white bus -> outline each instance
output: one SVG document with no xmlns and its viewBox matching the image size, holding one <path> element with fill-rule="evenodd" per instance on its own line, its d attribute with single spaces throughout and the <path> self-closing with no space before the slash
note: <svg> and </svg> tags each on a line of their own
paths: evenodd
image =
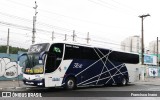
<svg viewBox="0 0 160 100">
<path fill-rule="evenodd" d="M 125 63 L 134 64 L 140 63 L 139 62 L 139 55 L 137 54 L 127 53 L 125 52 L 115 51 L 108 49 L 91 46 L 82 45 L 69 43 L 43 43 L 41 44 L 37 44 L 31 45 L 30 50 L 29 48 L 28 52 L 23 54 L 18 57 L 18 62 L 22 63 L 23 61 L 23 80 L 24 84 L 29 85 L 39 86 L 50 87 L 64 87 L 67 89 L 73 89 L 77 87 L 86 86 L 98 86 L 112 84 L 118 84 L 125 85 L 129 82 L 129 78 L 128 71 L 126 67 Z"/>
</svg>

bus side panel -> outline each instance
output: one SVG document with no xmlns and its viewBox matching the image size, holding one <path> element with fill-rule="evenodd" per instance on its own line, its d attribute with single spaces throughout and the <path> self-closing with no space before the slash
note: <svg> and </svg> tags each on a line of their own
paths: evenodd
<svg viewBox="0 0 160 100">
<path fill-rule="evenodd" d="M 128 72 L 126 66 L 124 64 L 112 61 L 108 61 L 103 62 L 103 60 L 99 60 L 95 61 L 96 60 L 90 60 L 74 59 L 66 72 L 66 75 L 70 75 L 71 74 L 75 76 L 76 78 L 77 86 L 95 85 L 102 85 L 107 84 L 120 83 L 122 78 L 122 77 L 126 76 L 124 77 L 128 78 Z M 65 80 L 65 78 L 63 81 L 64 84 Z"/>
<path fill-rule="evenodd" d="M 88 67 L 96 61 L 92 60 L 88 61 L 90 60 L 88 60 L 74 59 L 70 65 L 66 72 L 66 77 L 69 77 L 69 75 L 74 75 L 75 76 L 77 81 L 76 81 L 78 85 L 80 82 L 87 80 L 85 79 L 89 79 L 87 78 L 93 74 L 94 76 L 94 72 L 89 70 L 93 69 L 92 68 L 91 66 L 90 68 Z M 95 73 L 97 74 L 101 72 L 97 71 Z M 64 83 L 66 78 L 64 78 L 63 83 Z M 96 79 L 93 80 L 97 80 L 97 76 Z"/>
</svg>

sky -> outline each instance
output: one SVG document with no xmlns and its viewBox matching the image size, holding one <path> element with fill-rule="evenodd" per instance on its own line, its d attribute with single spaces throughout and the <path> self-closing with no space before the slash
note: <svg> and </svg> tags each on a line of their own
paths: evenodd
<svg viewBox="0 0 160 100">
<path fill-rule="evenodd" d="M 145 14 L 150 14 L 151 16 L 146 17 L 144 20 L 144 42 L 147 47 L 150 41 L 155 41 L 157 37 L 160 37 L 160 8 L 159 3 L 160 5 L 160 0 L 36 0 L 37 6 L 38 4 L 37 11 L 36 30 L 35 39 L 36 43 L 47 42 L 52 41 L 52 33 L 54 30 L 54 40 L 64 40 L 66 33 L 67 35 L 67 41 L 72 41 L 72 35 L 74 30 L 77 37 L 75 38 L 77 43 L 86 43 L 87 33 L 89 32 L 90 43 L 100 45 L 105 44 L 106 48 L 111 48 L 120 49 L 120 43 L 127 37 L 136 35 L 141 36 L 141 20 L 138 16 Z M 32 39 L 33 17 L 36 11 L 32 8 L 35 6 L 35 0 L 0 0 L 0 45 L 6 45 L 7 41 L 8 27 L 10 30 L 10 45 L 18 47 L 27 48 L 32 44 Z"/>
</svg>

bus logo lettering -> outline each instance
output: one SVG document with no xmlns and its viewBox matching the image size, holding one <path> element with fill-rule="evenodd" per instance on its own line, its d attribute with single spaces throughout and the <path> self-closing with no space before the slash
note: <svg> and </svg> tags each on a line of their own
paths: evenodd
<svg viewBox="0 0 160 100">
<path fill-rule="evenodd" d="M 74 63 L 74 67 L 72 68 L 82 68 L 83 65 L 78 63 Z"/>
<path fill-rule="evenodd" d="M 60 78 L 52 78 L 52 81 L 60 81 Z"/>
</svg>

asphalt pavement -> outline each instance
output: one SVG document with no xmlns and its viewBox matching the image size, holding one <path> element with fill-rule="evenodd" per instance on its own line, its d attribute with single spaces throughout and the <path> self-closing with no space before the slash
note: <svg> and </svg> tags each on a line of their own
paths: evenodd
<svg viewBox="0 0 160 100">
<path fill-rule="evenodd" d="M 0 81 L 0 90 L 4 90 L 8 88 L 16 88 L 14 89 L 19 88 L 23 88 L 34 87 L 32 86 L 24 85 L 22 81 L 18 81 L 12 80 L 14 81 Z M 146 85 L 160 85 L 160 78 L 145 78 L 144 80 L 140 80 L 136 82 L 130 83 L 131 84 L 138 84 L 141 85 L 139 84 Z"/>
<path fill-rule="evenodd" d="M 22 81 L 0 81 L 0 91 L 2 91 L 2 92 L 8 89 L 8 90 L 12 90 L 16 91 L 16 89 L 19 90 L 23 90 L 18 88 L 26 88 L 25 90 L 25 91 L 32 92 L 36 92 L 36 93 L 40 91 L 44 94 L 50 95 L 51 96 L 40 98 L 34 98 L 34 100 L 138 100 L 159 100 L 160 98 L 158 97 L 91 97 L 87 97 L 83 96 L 78 98 L 79 97 L 57 97 L 59 94 L 60 96 L 68 93 L 69 93 L 68 91 L 61 89 L 57 89 L 53 90 L 47 89 L 47 91 L 44 89 L 36 89 L 38 90 L 32 89 L 27 89 L 27 88 L 31 88 L 33 87 L 24 85 Z M 87 92 L 91 91 L 90 93 L 92 93 L 92 91 L 98 91 L 98 92 L 105 91 L 120 91 L 122 92 L 117 92 L 118 94 L 126 92 L 125 90 L 132 91 L 159 91 L 160 82 L 160 78 L 145 78 L 145 80 L 141 81 L 133 82 L 135 83 L 130 83 L 130 85 L 122 87 L 115 86 L 105 87 L 95 88 L 97 87 L 91 88 L 85 88 L 76 90 L 72 92 L 71 90 L 71 92 L 76 94 L 77 93 L 81 93 L 87 91 Z M 18 100 L 26 99 L 27 100 L 33 100 L 30 98 L 16 98 Z M 9 100 L 15 100 L 15 98 L 10 98 Z M 9 99 L 4 98 L 0 98 L 1 99 L 7 100 Z M 56 95 L 57 96 L 55 98 L 54 95 Z M 125 91 L 123 92 L 122 91 L 122 89 Z M 157 92 L 158 94 L 160 93 L 158 92 Z"/>
</svg>

